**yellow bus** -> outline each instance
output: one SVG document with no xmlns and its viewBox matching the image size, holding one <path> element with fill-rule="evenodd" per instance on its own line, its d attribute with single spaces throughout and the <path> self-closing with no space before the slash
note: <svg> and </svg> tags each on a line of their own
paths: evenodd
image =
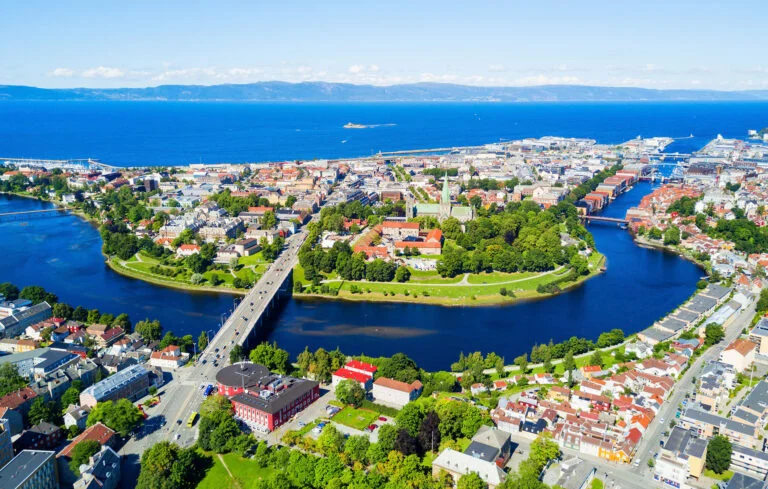
<svg viewBox="0 0 768 489">
<path fill-rule="evenodd" d="M 198 413 L 196 412 L 192 412 L 187 422 L 187 425 L 190 429 L 194 425 L 197 419 L 198 415 Z"/>
</svg>

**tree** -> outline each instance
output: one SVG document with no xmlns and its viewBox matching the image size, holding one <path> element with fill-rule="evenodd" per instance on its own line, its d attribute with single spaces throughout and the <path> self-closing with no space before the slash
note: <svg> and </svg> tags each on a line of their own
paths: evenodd
<svg viewBox="0 0 768 489">
<path fill-rule="evenodd" d="M 560 450 L 558 444 L 553 440 L 551 432 L 543 432 L 531 443 L 530 450 L 529 460 L 535 464 L 539 471 L 545 466 L 548 461 L 558 458 L 560 455 Z"/>
<path fill-rule="evenodd" d="M 288 352 L 278 347 L 276 342 L 271 344 L 267 342 L 263 342 L 251 351 L 249 357 L 252 362 L 266 366 L 269 369 L 280 373 L 287 374 L 291 368 L 290 361 L 290 356 Z"/>
<path fill-rule="evenodd" d="M 28 413 L 29 422 L 33 425 L 36 425 L 42 421 L 47 421 L 53 423 L 55 422 L 58 416 L 58 409 L 57 409 L 54 401 L 48 402 L 44 400 L 43 396 L 38 396 L 33 402 Z"/>
<path fill-rule="evenodd" d="M 241 345 L 236 344 L 231 348 L 229 356 L 230 363 L 235 363 L 243 361 L 245 357 L 244 351 Z"/>
<path fill-rule="evenodd" d="M 523 354 L 523 355 L 516 357 L 514 361 L 514 364 L 518 366 L 520 369 L 521 374 L 525 374 L 527 370 L 528 364 L 528 358 L 527 354 Z"/>
<path fill-rule="evenodd" d="M 431 451 L 433 452 L 439 449 L 441 440 L 441 434 L 439 429 L 440 419 L 438 415 L 435 411 L 429 411 L 422 422 L 418 434 L 418 440 L 422 450 L 422 452 Z"/>
<path fill-rule="evenodd" d="M 97 309 L 92 309 L 88 311 L 86 322 L 90 324 L 98 323 L 100 319 L 101 315 L 100 311 Z"/>
<path fill-rule="evenodd" d="M 14 364 L 9 362 L 0 364 L 0 397 L 1 397 L 16 391 L 24 387 L 30 382 L 26 379 L 19 374 L 17 366 Z"/>
<path fill-rule="evenodd" d="M 150 321 L 149 319 L 145 319 L 145 320 L 137 322 L 135 326 L 135 332 L 141 336 L 145 341 L 155 341 L 160 339 L 162 334 L 162 326 L 158 320 Z"/>
<path fill-rule="evenodd" d="M 603 356 L 601 350 L 597 349 L 596 349 L 591 356 L 589 361 L 589 365 L 602 367 L 603 365 Z"/>
<path fill-rule="evenodd" d="M 324 427 L 320 436 L 318 437 L 316 446 L 320 452 L 327 456 L 334 454 L 339 454 L 343 450 L 344 440 L 344 433 L 339 432 L 333 425 L 329 424 Z"/>
<path fill-rule="evenodd" d="M 132 324 L 129 317 L 127 313 L 121 313 L 112 321 L 112 325 L 119 327 L 124 331 L 129 334 L 132 330 Z"/>
<path fill-rule="evenodd" d="M 364 389 L 361 386 L 359 382 L 349 379 L 345 379 L 338 383 L 335 393 L 337 399 L 341 402 L 355 407 L 359 407 L 365 399 L 366 393 Z"/>
<path fill-rule="evenodd" d="M 351 436 L 346 442 L 344 448 L 344 452 L 352 461 L 364 463 L 366 462 L 366 455 L 370 446 L 370 442 L 367 436 L 360 436 Z"/>
<path fill-rule="evenodd" d="M 119 433 L 123 436 L 127 436 L 132 429 L 139 424 L 143 418 L 139 409 L 126 399 L 120 399 L 115 402 L 111 401 L 99 402 L 92 409 L 87 420 L 87 426 L 91 426 L 99 422 Z"/>
<path fill-rule="evenodd" d="M 61 398 L 61 406 L 65 411 L 67 407 L 71 405 L 79 405 L 79 396 L 82 390 L 82 382 L 78 380 L 74 380 L 72 384 L 64 393 Z"/>
<path fill-rule="evenodd" d="M 207 333 L 208 332 L 205 331 L 201 332 L 198 338 L 198 350 L 202 352 L 207 346 L 208 344 L 208 338 Z"/>
<path fill-rule="evenodd" d="M 299 375 L 303 377 L 307 375 L 313 360 L 313 355 L 309 350 L 307 346 L 305 346 L 305 350 L 297 356 L 297 362 L 299 371 Z"/>
<path fill-rule="evenodd" d="M 708 323 L 705 328 L 705 346 L 711 346 L 721 341 L 725 336 L 724 328 L 722 326 L 715 323 Z"/>
<path fill-rule="evenodd" d="M 92 456 L 100 451 L 101 447 L 100 443 L 95 440 L 84 440 L 75 445 L 70 454 L 71 459 L 68 466 L 74 475 L 79 476 L 80 472 L 79 469 L 82 464 L 86 464 Z"/>
<path fill-rule="evenodd" d="M 13 284 L 9 282 L 0 283 L 0 295 L 4 296 L 5 300 L 10 301 L 15 300 L 19 298 L 19 289 Z"/>
<path fill-rule="evenodd" d="M 73 320 L 81 322 L 86 322 L 88 318 L 88 311 L 84 308 L 81 306 L 77 306 L 73 312 L 72 317 Z"/>
<path fill-rule="evenodd" d="M 277 223 L 277 219 L 273 211 L 266 211 L 263 216 L 261 222 L 261 229 L 271 229 L 275 227 Z"/>
<path fill-rule="evenodd" d="M 680 243 L 680 229 L 674 226 L 670 226 L 664 231 L 664 236 L 663 243 L 666 245 L 676 245 Z"/>
<path fill-rule="evenodd" d="M 729 468 L 731 462 L 732 450 L 732 446 L 728 438 L 722 435 L 716 435 L 711 438 L 708 444 L 705 464 L 707 468 L 718 474 L 721 474 Z"/>
<path fill-rule="evenodd" d="M 412 435 L 411 435 L 407 429 L 400 429 L 397 434 L 394 449 L 406 456 L 411 455 L 419 454 L 419 447 L 417 439 Z"/>
<path fill-rule="evenodd" d="M 398 282 L 407 282 L 410 278 L 411 273 L 410 272 L 408 268 L 404 266 L 399 266 L 401 267 L 398 267 L 395 273 L 395 280 Z"/>
<path fill-rule="evenodd" d="M 74 310 L 69 304 L 59 302 L 52 306 L 52 315 L 58 318 L 71 319 Z"/>
<path fill-rule="evenodd" d="M 407 403 L 396 416 L 397 426 L 400 429 L 404 429 L 413 437 L 417 436 L 420 428 L 425 416 L 420 407 L 420 406 L 414 403 Z"/>
<path fill-rule="evenodd" d="M 47 302 L 51 304 L 57 303 L 58 299 L 56 295 L 47 292 L 43 287 L 37 286 L 27 286 L 22 289 L 19 295 L 19 298 L 29 300 L 36 304 L 43 302 Z"/>
<path fill-rule="evenodd" d="M 378 445 L 379 445 L 385 453 L 389 453 L 390 451 L 394 450 L 394 446 L 397 436 L 398 431 L 397 427 L 391 424 L 383 424 L 379 429 Z"/>
<path fill-rule="evenodd" d="M 403 382 L 409 383 L 420 379 L 420 372 L 415 361 L 403 353 L 396 353 L 388 360 L 384 362 L 379 366 L 378 373 L 379 377 L 385 377 L 394 379 Z"/>
<path fill-rule="evenodd" d="M 488 487 L 487 485 L 480 477 L 476 472 L 471 472 L 461 476 L 457 483 L 457 489 L 484 489 Z"/>
<path fill-rule="evenodd" d="M 218 412 L 223 412 L 228 414 L 232 414 L 232 405 L 228 398 L 220 394 L 215 394 L 207 397 L 201 404 L 199 410 L 201 417 L 209 417 Z"/>
<path fill-rule="evenodd" d="M 199 454 L 195 448 L 181 449 L 177 445 L 167 441 L 158 443 L 143 452 L 141 459 L 141 468 L 136 487 L 138 489 L 194 489 L 203 477 L 207 469 L 211 464 L 211 460 Z"/>
</svg>

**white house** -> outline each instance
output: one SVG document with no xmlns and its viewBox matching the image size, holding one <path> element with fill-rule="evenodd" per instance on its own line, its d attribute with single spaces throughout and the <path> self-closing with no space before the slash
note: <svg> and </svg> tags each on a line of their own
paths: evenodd
<svg viewBox="0 0 768 489">
<path fill-rule="evenodd" d="M 422 384 L 417 380 L 409 384 L 405 382 L 383 377 L 379 377 L 373 384 L 372 394 L 376 402 L 382 404 L 400 408 L 419 397 L 423 388 Z"/>
<path fill-rule="evenodd" d="M 167 369 L 175 369 L 184 365 L 189 358 L 189 354 L 181 352 L 180 347 L 172 345 L 169 346 L 158 352 L 154 352 L 151 354 L 149 364 L 155 367 Z"/>
<path fill-rule="evenodd" d="M 751 341 L 743 339 L 736 339 L 726 347 L 720 355 L 720 361 L 733 367 L 736 372 L 742 372 L 750 366 L 755 361 L 755 353 L 757 348 L 757 344 Z"/>
</svg>

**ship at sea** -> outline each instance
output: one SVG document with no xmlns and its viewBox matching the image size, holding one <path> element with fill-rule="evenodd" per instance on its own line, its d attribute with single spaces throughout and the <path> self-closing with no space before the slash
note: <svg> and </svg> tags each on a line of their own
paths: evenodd
<svg viewBox="0 0 768 489">
<path fill-rule="evenodd" d="M 365 125 L 349 122 L 343 126 L 346 129 L 363 129 L 369 127 Z"/>
</svg>

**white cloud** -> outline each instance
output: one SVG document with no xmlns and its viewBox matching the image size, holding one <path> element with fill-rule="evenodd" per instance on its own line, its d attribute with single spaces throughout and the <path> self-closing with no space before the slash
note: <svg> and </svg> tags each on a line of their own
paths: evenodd
<svg viewBox="0 0 768 489">
<path fill-rule="evenodd" d="M 357 74 L 363 72 L 366 68 L 362 65 L 353 65 L 348 68 L 349 73 Z"/>
<path fill-rule="evenodd" d="M 502 64 L 493 64 L 488 67 L 488 71 L 493 72 L 502 72 L 506 71 L 506 67 Z"/>
<path fill-rule="evenodd" d="M 125 72 L 119 68 L 100 66 L 96 68 L 88 69 L 82 72 L 82 76 L 86 78 L 102 78 L 111 79 L 122 78 L 125 76 Z"/>
<path fill-rule="evenodd" d="M 48 73 L 48 76 L 57 77 L 71 77 L 75 74 L 74 70 L 67 68 L 57 68 Z"/>
</svg>

